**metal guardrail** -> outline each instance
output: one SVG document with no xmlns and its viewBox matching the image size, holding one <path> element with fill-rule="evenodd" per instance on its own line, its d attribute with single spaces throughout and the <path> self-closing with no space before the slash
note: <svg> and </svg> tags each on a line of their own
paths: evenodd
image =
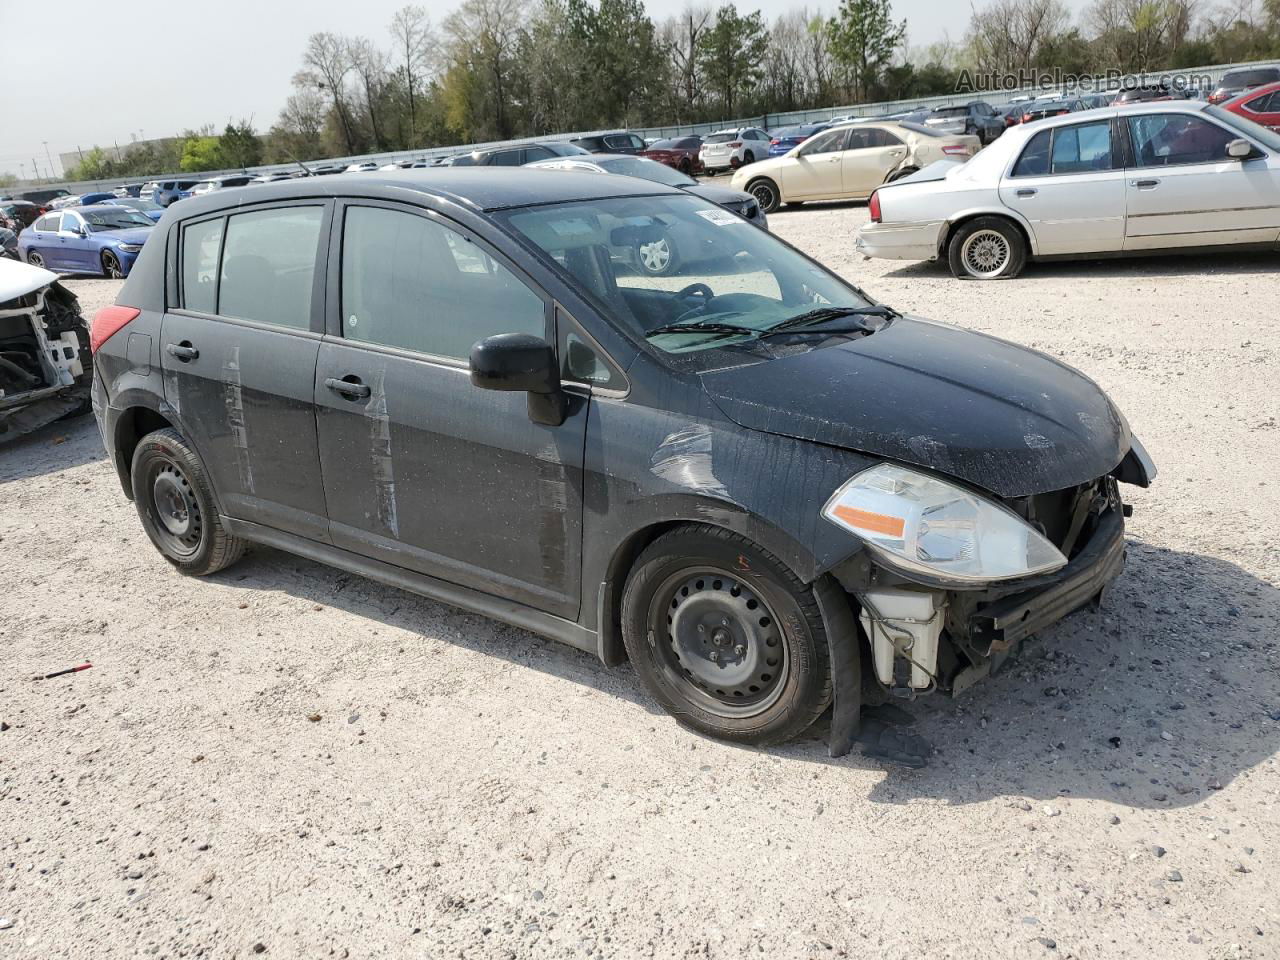
<svg viewBox="0 0 1280 960">
<path fill-rule="evenodd" d="M 1048 92 L 1051 88 L 1026 88 L 1019 90 L 969 93 L 791 111 L 716 121 L 637 128 L 626 127 L 553 134 L 508 140 L 425 148 L 308 161 L 309 166 L 347 165 L 372 161 L 381 165 L 397 161 L 422 158 L 429 159 L 480 149 L 544 141 L 561 141 L 624 129 L 644 137 L 665 138 L 707 134 L 719 130 L 750 126 L 771 128 L 830 120 L 835 117 L 851 115 L 870 118 L 926 108 L 964 104 L 981 99 L 997 107 L 1009 103 L 1015 96 Z M 125 181 L 152 180 L 202 179 L 246 173 L 254 174 L 297 171 L 297 163 L 287 163 L 194 173 L 178 172 L 139 177 L 70 182 L 49 182 L 19 184 L 5 189 L 14 194 L 27 190 L 64 188 L 74 194 L 113 189 Z M 1120 78 L 1119 83 L 1140 84 L 1157 82 L 1163 77 L 1195 75 L 1207 77 L 1210 83 L 1217 83 L 1227 71 L 1254 66 L 1277 66 L 1278 62 L 1266 60 L 1128 75 Z M 1059 88 L 1064 94 L 1075 91 Z"/>
</svg>

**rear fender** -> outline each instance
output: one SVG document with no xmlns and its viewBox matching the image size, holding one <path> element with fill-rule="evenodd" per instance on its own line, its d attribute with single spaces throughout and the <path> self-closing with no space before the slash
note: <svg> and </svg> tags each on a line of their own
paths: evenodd
<svg viewBox="0 0 1280 960">
<path fill-rule="evenodd" d="M 1020 214 L 1006 207 L 994 205 L 980 205 L 966 208 L 947 217 L 939 236 L 939 257 L 945 257 L 947 244 L 955 229 L 967 221 L 980 216 L 994 216 L 1009 220 L 1018 225 L 1028 241 L 1029 254 L 1034 257 L 1038 254 L 1038 246 L 1035 234 L 1028 220 Z"/>
</svg>

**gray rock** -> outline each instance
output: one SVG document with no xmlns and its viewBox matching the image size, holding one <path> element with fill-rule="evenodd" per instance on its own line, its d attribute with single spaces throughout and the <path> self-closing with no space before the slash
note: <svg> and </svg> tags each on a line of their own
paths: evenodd
<svg viewBox="0 0 1280 960">
<path fill-rule="evenodd" d="M 1121 821 L 1120 817 L 1113 814 L 1109 819 L 1109 823 L 1112 825 L 1118 825 Z"/>
<path fill-rule="evenodd" d="M 1150 849 L 1152 854 L 1157 858 L 1161 858 L 1164 857 L 1167 851 L 1162 846 L 1154 845 Z"/>
<path fill-rule="evenodd" d="M 531 895 L 533 900 L 540 901 L 544 899 L 544 893 L 540 890 L 534 890 Z"/>
<path fill-rule="evenodd" d="M 1180 872 L 1175 869 L 1165 872 L 1165 879 L 1171 882 L 1182 882 L 1183 878 Z"/>
<path fill-rule="evenodd" d="M 143 871 L 140 869 L 135 867 L 127 871 L 126 878 L 134 880 L 141 879 L 143 875 Z"/>
<path fill-rule="evenodd" d="M 1038 942 L 1049 950 L 1054 950 L 1057 948 L 1057 944 L 1055 940 L 1051 938 L 1042 936 L 1036 938 L 1037 942 Z"/>
<path fill-rule="evenodd" d="M 1237 873 L 1246 874 L 1252 872 L 1241 862 L 1236 862 L 1233 867 L 1233 871 Z"/>
</svg>

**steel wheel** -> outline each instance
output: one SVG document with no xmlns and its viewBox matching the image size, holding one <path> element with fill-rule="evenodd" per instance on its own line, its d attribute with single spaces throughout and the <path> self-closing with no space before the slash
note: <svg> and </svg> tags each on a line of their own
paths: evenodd
<svg viewBox="0 0 1280 960">
<path fill-rule="evenodd" d="M 122 268 L 118 258 L 110 251 L 103 251 L 102 258 L 103 272 L 106 277 L 113 279 L 122 279 L 124 276 Z"/>
<path fill-rule="evenodd" d="M 204 527 L 201 510 L 190 481 L 176 462 L 167 459 L 155 461 L 152 467 L 147 507 L 155 522 L 155 533 L 163 542 L 163 547 L 177 557 L 193 557 L 200 548 Z"/>
<path fill-rule="evenodd" d="M 985 229 L 976 231 L 966 238 L 961 248 L 961 259 L 966 271 L 973 277 L 984 279 L 996 278 L 1008 267 L 1012 253 L 1011 247 L 1006 237 L 996 230 Z"/>
<path fill-rule="evenodd" d="M 660 667 L 683 696 L 698 703 L 706 711 L 723 718 L 743 718 L 762 713 L 776 702 L 785 686 L 789 665 L 788 645 L 774 612 L 761 596 L 729 572 L 712 567 L 685 569 L 667 578 L 654 593 L 650 623 L 666 623 L 665 635 L 656 638 Z"/>
<path fill-rule="evenodd" d="M 636 251 L 640 265 L 646 273 L 658 275 L 667 273 L 671 269 L 674 256 L 670 243 L 664 238 L 659 240 L 637 244 Z"/>
<path fill-rule="evenodd" d="M 29 251 L 27 254 L 27 263 L 33 266 L 40 267 L 44 267 L 44 261 L 42 255 L 34 251 Z"/>
</svg>

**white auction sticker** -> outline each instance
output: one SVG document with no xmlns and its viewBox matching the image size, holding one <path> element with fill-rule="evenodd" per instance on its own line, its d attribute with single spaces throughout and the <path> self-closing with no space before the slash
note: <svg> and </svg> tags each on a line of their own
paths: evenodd
<svg viewBox="0 0 1280 960">
<path fill-rule="evenodd" d="M 712 223 L 718 226 L 722 226 L 738 224 L 745 224 L 747 221 L 724 209 L 706 209 L 694 211 L 700 216 Z"/>
</svg>

